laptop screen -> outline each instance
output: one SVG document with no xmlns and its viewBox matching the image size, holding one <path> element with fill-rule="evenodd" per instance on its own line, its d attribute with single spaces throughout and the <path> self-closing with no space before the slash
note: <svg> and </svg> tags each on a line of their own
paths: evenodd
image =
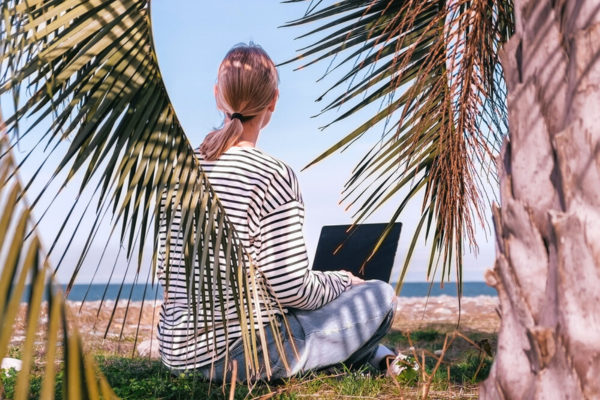
<svg viewBox="0 0 600 400">
<path fill-rule="evenodd" d="M 320 271 L 348 270 L 357 276 L 367 280 L 376 279 L 389 282 L 398 245 L 402 223 L 396 223 L 372 259 L 365 266 L 363 274 L 359 271 L 370 255 L 388 223 L 379 224 L 365 224 L 359 225 L 350 232 L 346 232 L 351 225 L 324 226 L 322 229 L 313 264 L 313 270 Z"/>
</svg>

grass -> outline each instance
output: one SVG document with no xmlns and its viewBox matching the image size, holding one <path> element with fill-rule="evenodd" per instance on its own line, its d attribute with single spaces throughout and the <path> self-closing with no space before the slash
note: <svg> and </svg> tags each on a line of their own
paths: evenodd
<svg viewBox="0 0 600 400">
<path fill-rule="evenodd" d="M 288 400 L 297 399 L 340 399 L 369 398 L 382 400 L 399 398 L 402 394 L 406 400 L 420 398 L 428 381 L 430 398 L 476 398 L 477 384 L 487 377 L 493 359 L 475 346 L 486 343 L 495 344 L 495 336 L 490 334 L 472 333 L 466 335 L 467 339 L 459 337 L 447 349 L 443 360 L 433 375 L 437 361 L 435 352 L 443 349 L 446 334 L 438 330 L 430 329 L 405 333 L 392 333 L 385 338 L 384 343 L 401 350 L 405 354 L 418 358 L 421 364 L 424 355 L 425 372 L 432 378 L 423 377 L 423 367 L 418 371 L 408 369 L 398 379 L 398 383 L 366 368 L 354 372 L 343 368 L 333 374 L 314 373 L 271 384 L 262 383 L 251 388 L 237 384 L 235 391 L 235 399 L 255 398 Z M 229 388 L 204 382 L 189 375 L 177 377 L 172 376 L 159 361 L 97 354 L 96 361 L 117 395 L 124 399 L 164 400 L 195 399 L 208 400 L 229 399 Z M 16 382 L 17 371 L 0 371 L 0 376 L 5 392 L 0 398 L 12 399 Z M 32 370 L 30 400 L 39 398 L 43 377 L 43 365 L 36 364 Z M 62 395 L 62 372 L 58 373 L 56 387 L 57 399 Z M 17 358 L 20 354 L 19 348 L 12 348 L 10 355 Z"/>
<path fill-rule="evenodd" d="M 493 360 L 492 356 L 462 338 L 457 338 L 447 350 L 442 363 L 434 377 L 434 381 L 443 387 L 443 382 L 457 384 L 475 384 L 482 381 L 488 376 Z M 385 345 L 399 349 L 405 354 L 415 356 L 422 360 L 422 354 L 426 352 L 425 361 L 426 371 L 430 373 L 437 362 L 436 358 L 427 355 L 427 353 L 434 355 L 443 349 L 446 334 L 434 329 L 426 329 L 408 333 L 400 332 L 390 334 L 382 341 Z M 471 332 L 466 335 L 468 339 L 485 350 L 486 343 L 495 348 L 496 335 L 487 333 Z M 414 347 L 414 351 L 408 349 Z"/>
</svg>

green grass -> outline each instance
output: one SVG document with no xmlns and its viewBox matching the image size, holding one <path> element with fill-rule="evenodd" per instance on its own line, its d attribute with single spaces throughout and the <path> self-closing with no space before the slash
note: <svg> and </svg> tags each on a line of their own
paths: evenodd
<svg viewBox="0 0 600 400">
<path fill-rule="evenodd" d="M 434 378 L 435 383 L 450 382 L 456 384 L 475 384 L 485 379 L 488 375 L 492 364 L 493 358 L 462 338 L 457 338 L 449 348 Z M 446 334 L 435 330 L 429 329 L 407 333 L 398 332 L 388 335 L 382 342 L 388 346 L 397 348 L 406 355 L 414 354 L 409 348 L 411 342 L 418 357 L 421 357 L 423 349 L 432 353 L 443 349 Z M 495 347 L 496 335 L 487 333 L 473 332 L 466 335 L 472 341 L 479 343 L 486 342 Z M 432 357 L 425 357 L 426 372 L 431 373 L 437 361 Z M 451 372 L 448 378 L 448 367 Z"/>
<path fill-rule="evenodd" d="M 96 361 L 117 395 L 123 399 L 166 400 L 190 399 L 213 400 L 229 398 L 229 388 L 207 383 L 190 376 L 173 377 L 159 361 L 110 355 L 96 355 Z M 290 400 L 303 398 L 324 399 L 355 398 L 368 398 L 387 399 L 398 398 L 400 392 L 394 382 L 370 369 L 365 368 L 357 371 L 343 369 L 333 374 L 316 373 L 290 379 L 273 385 L 259 384 L 251 389 L 243 385 L 237 385 L 235 399 L 255 398 L 272 393 L 272 399 Z M 447 356 L 432 379 L 431 388 L 432 398 L 445 398 L 444 393 L 460 399 L 460 392 L 466 395 L 476 393 L 476 384 L 487 377 L 493 360 L 463 339 L 458 338 L 447 352 Z M 413 353 L 409 348 L 409 342 L 413 345 L 418 356 L 425 350 L 433 352 L 442 349 L 446 335 L 438 331 L 429 329 L 410 333 L 410 337 L 404 333 L 394 333 L 387 336 L 384 342 L 408 355 Z M 424 383 L 421 372 L 407 370 L 398 379 L 406 399 L 416 398 Z M 3 399 L 12 399 L 17 373 L 13 371 L 0 371 L 0 379 L 5 389 Z M 39 399 L 43 376 L 43 367 L 37 364 L 32 371 L 30 399 Z M 474 341 L 488 340 L 493 344 L 496 338 L 492 335 L 473 333 L 467 336 Z M 425 357 L 425 370 L 430 375 L 437 361 L 432 357 Z M 59 372 L 55 395 L 60 399 L 62 387 L 62 372 Z M 18 358 L 21 352 L 15 347 L 10 354 Z"/>
</svg>

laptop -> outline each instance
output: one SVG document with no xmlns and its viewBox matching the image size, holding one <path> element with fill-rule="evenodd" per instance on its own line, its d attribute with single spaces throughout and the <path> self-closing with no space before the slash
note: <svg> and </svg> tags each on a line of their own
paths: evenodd
<svg viewBox="0 0 600 400">
<path fill-rule="evenodd" d="M 373 249 L 388 223 L 359 224 L 349 232 L 351 225 L 344 225 L 326 226 L 322 228 L 313 264 L 313 270 L 320 271 L 329 271 L 346 270 L 361 278 L 367 280 L 376 279 L 389 282 L 399 241 L 402 223 L 395 223 L 382 244 L 371 260 L 366 265 L 365 262 L 371 254 Z"/>
</svg>

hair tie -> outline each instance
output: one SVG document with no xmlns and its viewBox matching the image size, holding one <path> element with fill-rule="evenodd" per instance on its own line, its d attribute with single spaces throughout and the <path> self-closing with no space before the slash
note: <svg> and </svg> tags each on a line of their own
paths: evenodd
<svg viewBox="0 0 600 400">
<path fill-rule="evenodd" d="M 231 120 L 235 119 L 239 119 L 241 122 L 243 118 L 244 118 L 242 114 L 238 113 L 233 113 L 230 118 Z"/>
</svg>

